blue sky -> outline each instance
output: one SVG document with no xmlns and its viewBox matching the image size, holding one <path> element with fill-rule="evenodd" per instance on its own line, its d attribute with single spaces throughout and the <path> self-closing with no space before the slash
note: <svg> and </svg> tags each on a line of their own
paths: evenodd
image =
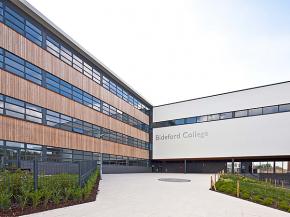
<svg viewBox="0 0 290 217">
<path fill-rule="evenodd" d="M 235 90 L 289 80 L 290 76 L 290 0 L 195 0 L 191 1 L 171 0 L 151 0 L 143 1 L 125 0 L 121 1 L 115 0 L 84 0 L 80 1 L 72 0 L 28 0 L 28 1 L 93 54 L 152 103 L 156 105 Z"/>
</svg>

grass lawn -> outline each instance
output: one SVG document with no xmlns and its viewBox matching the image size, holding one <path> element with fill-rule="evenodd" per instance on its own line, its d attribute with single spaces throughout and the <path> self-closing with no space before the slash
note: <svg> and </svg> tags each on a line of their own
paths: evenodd
<svg viewBox="0 0 290 217">
<path fill-rule="evenodd" d="M 275 185 L 266 182 L 244 177 L 239 175 L 225 174 L 220 177 L 220 178 L 216 183 L 216 191 L 224 193 L 233 196 L 237 196 L 237 182 L 239 179 L 240 185 L 240 198 L 258 203 L 267 206 L 279 209 L 290 212 L 290 189 L 278 187 L 275 187 Z"/>
</svg>

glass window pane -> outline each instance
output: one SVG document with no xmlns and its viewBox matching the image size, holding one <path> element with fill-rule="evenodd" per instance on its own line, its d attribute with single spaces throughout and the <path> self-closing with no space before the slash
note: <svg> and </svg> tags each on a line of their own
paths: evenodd
<svg viewBox="0 0 290 217">
<path fill-rule="evenodd" d="M 175 121 L 175 125 L 182 125 L 186 122 L 185 121 L 184 119 L 178 119 L 176 120 Z"/>
<path fill-rule="evenodd" d="M 262 113 L 262 108 L 257 108 L 253 109 L 249 109 L 249 116 L 261 115 Z"/>
<path fill-rule="evenodd" d="M 205 115 L 206 116 L 201 116 L 197 117 L 197 121 L 198 123 L 205 122 L 206 122 L 208 117 Z"/>
<path fill-rule="evenodd" d="M 208 115 L 208 121 L 220 120 L 219 119 L 219 114 L 211 114 L 213 115 Z"/>
<path fill-rule="evenodd" d="M 269 107 L 264 107 L 263 110 L 263 114 L 268 114 L 277 113 L 278 111 L 278 106 L 267 106 Z"/>
<path fill-rule="evenodd" d="M 285 105 L 280 105 L 279 108 L 279 112 L 289 112 L 290 110 L 290 104 L 283 104 Z"/>
<path fill-rule="evenodd" d="M 221 121 L 223 119 L 228 119 L 233 117 L 233 113 L 231 112 L 225 112 L 227 113 L 222 113 L 221 112 L 220 117 Z"/>
<path fill-rule="evenodd" d="M 236 118 L 239 117 L 244 117 L 248 116 L 248 110 L 240 110 L 242 111 L 238 111 L 234 112 L 234 114 Z"/>
<path fill-rule="evenodd" d="M 186 124 L 189 124 L 196 123 L 196 117 L 189 117 L 191 118 L 186 118 L 185 121 Z"/>
</svg>

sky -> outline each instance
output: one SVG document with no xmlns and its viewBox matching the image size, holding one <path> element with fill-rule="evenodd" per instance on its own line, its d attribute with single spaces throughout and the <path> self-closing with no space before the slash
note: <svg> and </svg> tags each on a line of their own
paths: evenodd
<svg viewBox="0 0 290 217">
<path fill-rule="evenodd" d="M 27 0 L 35 7 L 120 77 L 154 106 L 189 99 L 231 91 L 290 80 L 290 1 L 286 0 L 148 0 L 81 0 Z"/>
</svg>

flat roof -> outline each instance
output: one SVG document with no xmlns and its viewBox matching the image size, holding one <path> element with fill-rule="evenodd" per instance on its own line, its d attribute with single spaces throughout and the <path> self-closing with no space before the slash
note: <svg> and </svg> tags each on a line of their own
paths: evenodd
<svg viewBox="0 0 290 217">
<path fill-rule="evenodd" d="M 201 97 L 185 100 L 175 102 L 164 104 L 158 105 L 153 107 L 153 108 L 158 107 L 159 107 L 175 104 L 197 100 L 207 98 L 223 95 L 228 94 L 244 91 L 256 89 L 270 86 L 278 85 L 286 83 L 290 83 L 290 81 L 283 81 L 285 82 L 281 82 L 265 85 L 259 86 L 248 88 L 238 90 L 217 94 Z"/>
<path fill-rule="evenodd" d="M 110 69 L 99 60 L 92 54 L 84 48 L 77 42 L 68 35 L 51 21 L 33 6 L 25 0 L 11 0 L 11 2 L 21 9 L 38 22 L 70 46 L 94 64 L 95 64 L 103 70 L 107 74 L 112 78 L 115 80 L 133 94 L 133 95 L 144 103 L 149 107 L 152 107 L 152 104 L 147 100 L 140 94 L 124 81 Z"/>
</svg>

